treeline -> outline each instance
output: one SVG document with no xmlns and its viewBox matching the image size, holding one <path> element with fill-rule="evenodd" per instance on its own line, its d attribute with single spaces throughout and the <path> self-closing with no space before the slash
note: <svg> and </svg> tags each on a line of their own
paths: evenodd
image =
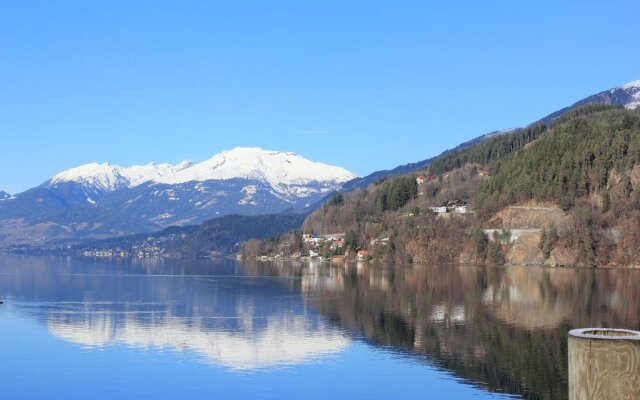
<svg viewBox="0 0 640 400">
<path fill-rule="evenodd" d="M 430 173 L 434 175 L 439 175 L 464 166 L 469 163 L 485 165 L 500 160 L 521 149 L 526 145 L 537 139 L 547 130 L 547 126 L 543 123 L 536 123 L 529 127 L 517 130 L 513 133 L 501 135 L 481 142 L 475 146 L 449 154 L 435 160 L 430 164 L 429 169 Z"/>
<path fill-rule="evenodd" d="M 490 165 L 505 158 L 522 149 L 528 144 L 540 138 L 550 128 L 543 122 L 537 122 L 526 128 L 520 129 L 508 134 L 499 135 L 493 138 L 488 139 L 466 149 L 447 154 L 435 160 L 430 164 L 429 169 L 431 174 L 438 175 L 461 167 L 469 163 L 485 165 Z M 580 116 L 592 115 L 601 111 L 620 109 L 622 107 L 603 104 L 587 104 L 571 111 L 563 115 L 555 120 L 553 126 L 561 124 Z"/>
<path fill-rule="evenodd" d="M 485 171 L 483 171 L 476 165 L 472 164 L 468 164 L 464 166 L 451 171 L 445 179 L 442 175 L 437 179 L 427 182 L 420 189 L 424 200 L 428 205 L 437 206 L 445 205 L 448 201 L 457 199 L 468 201 L 473 198 L 478 188 L 488 177 Z"/>
<path fill-rule="evenodd" d="M 250 239 L 258 239 L 262 240 L 291 230 L 300 228 L 306 216 L 297 214 L 267 214 L 269 215 L 253 216 L 228 215 L 205 222 L 183 239 L 176 243 L 171 250 L 185 257 L 198 257 L 205 256 L 212 251 L 216 251 L 224 253 L 231 253 L 237 251 L 240 243 Z"/>
<path fill-rule="evenodd" d="M 308 232 L 346 232 L 350 231 L 361 232 L 372 224 L 381 224 L 385 218 L 385 214 L 390 211 L 397 211 L 404 207 L 417 197 L 418 189 L 415 174 L 408 175 L 382 179 L 365 189 L 359 189 L 353 192 L 346 194 L 339 193 L 330 198 L 321 208 L 309 216 L 305 222 L 303 229 Z"/>
<path fill-rule="evenodd" d="M 542 259 L 567 265 L 637 265 L 640 261 L 640 168 L 640 111 L 605 105 L 586 105 L 559 117 L 550 128 L 540 123 L 513 133 L 493 138 L 466 149 L 445 155 L 432 163 L 427 173 L 438 177 L 418 186 L 414 174 L 387 179 L 347 194 L 338 194 L 305 220 L 302 231 L 316 233 L 345 233 L 349 239 L 343 250 L 368 249 L 375 260 L 396 260 L 432 263 L 470 262 L 500 264 L 505 262 L 511 248 L 510 241 L 487 236 L 481 228 L 501 222 L 489 220 L 506 206 L 531 200 L 559 204 L 565 211 L 569 226 L 546 226 L 537 249 Z M 292 253 L 300 252 L 299 232 L 254 245 L 254 254 L 269 253 L 275 249 Z M 436 216 L 429 208 L 457 199 L 471 202 L 474 214 L 459 215 L 447 213 Z"/>
<path fill-rule="evenodd" d="M 538 141 L 525 151 L 499 161 L 493 166 L 493 177 L 480 187 L 475 197 L 476 207 L 489 214 L 509 204 L 532 199 L 558 202 L 564 210 L 570 210 L 578 199 L 598 192 L 611 192 L 616 197 L 630 198 L 634 191 L 630 176 L 631 168 L 640 161 L 640 112 L 610 107 L 590 105 L 576 110 L 558 121 L 547 135 L 540 137 Z M 611 202 L 611 195 L 607 194 L 607 203 Z"/>
<path fill-rule="evenodd" d="M 415 174 L 408 175 L 381 180 L 365 189 L 346 194 L 336 194 L 305 220 L 302 231 L 316 234 L 345 233 L 344 247 L 331 249 L 327 246 L 320 246 L 313 250 L 325 257 L 350 254 L 352 258 L 356 249 L 368 249 L 370 256 L 378 260 L 429 263 L 457 263 L 459 254 L 466 239 L 468 240 L 471 217 L 439 218 L 429 210 L 424 191 L 427 185 L 418 186 Z M 246 243 L 243 249 L 243 254 L 248 257 L 271 255 L 291 256 L 297 254 L 307 255 L 309 249 L 301 243 L 301 232 L 294 231 L 287 234 L 261 241 L 251 241 Z M 438 182 L 438 192 L 445 196 L 454 192 L 451 188 L 457 188 L 470 182 L 476 182 L 475 177 L 471 178 L 473 168 L 466 168 L 462 174 L 454 174 L 456 178 L 445 182 Z"/>
<path fill-rule="evenodd" d="M 382 211 L 387 211 L 389 210 L 396 211 L 406 205 L 408 202 L 416 197 L 418 191 L 418 187 L 415 175 L 410 175 L 393 178 L 388 181 L 383 181 L 377 191 L 377 202 L 381 208 Z"/>
</svg>

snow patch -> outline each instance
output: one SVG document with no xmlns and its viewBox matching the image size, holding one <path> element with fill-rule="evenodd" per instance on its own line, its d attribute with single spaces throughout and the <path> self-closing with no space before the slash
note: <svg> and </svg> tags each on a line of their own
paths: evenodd
<svg viewBox="0 0 640 400">
<path fill-rule="evenodd" d="M 630 109 L 634 109 L 640 106 L 640 90 L 637 91 L 637 92 L 631 95 L 632 99 L 632 101 L 631 101 L 625 105 L 625 108 Z"/>
<path fill-rule="evenodd" d="M 247 186 L 246 186 L 241 189 L 241 193 L 244 193 L 244 198 L 238 201 L 238 204 L 242 205 L 246 205 L 248 204 L 253 205 L 257 205 L 257 202 L 253 201 L 253 197 L 257 191 L 257 189 L 255 185 L 249 185 Z"/>
<path fill-rule="evenodd" d="M 628 90 L 629 89 L 640 89 L 640 80 L 636 80 L 625 84 L 619 87 L 622 89 Z"/>
<path fill-rule="evenodd" d="M 153 218 L 151 219 L 156 220 L 162 220 L 170 218 L 173 216 L 171 213 L 166 212 L 161 214 L 160 214 Z"/>
<path fill-rule="evenodd" d="M 6 192 L 2 191 L 0 191 L 0 201 L 10 200 L 15 199 L 15 196 L 13 196 Z"/>
<path fill-rule="evenodd" d="M 218 203 L 216 198 L 213 198 L 203 205 L 201 208 L 208 208 Z M 198 205 L 198 203 L 195 204 Z"/>
<path fill-rule="evenodd" d="M 131 204 L 142 198 L 142 195 L 138 195 L 136 198 L 126 201 L 126 204 Z"/>
<path fill-rule="evenodd" d="M 636 80 L 628 83 L 613 89 L 609 92 L 613 93 L 620 90 L 625 92 L 632 98 L 624 106 L 628 109 L 634 109 L 640 106 L 640 80 Z"/>
</svg>

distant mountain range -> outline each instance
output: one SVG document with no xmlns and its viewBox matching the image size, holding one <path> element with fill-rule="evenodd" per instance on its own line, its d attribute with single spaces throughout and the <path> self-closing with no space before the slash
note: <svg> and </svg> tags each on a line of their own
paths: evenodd
<svg viewBox="0 0 640 400">
<path fill-rule="evenodd" d="M 215 155 L 211 159 L 198 163 L 187 161 L 176 164 L 150 164 L 125 168 L 116 165 L 92 163 L 61 172 L 39 186 L 0 201 L 0 244 L 42 244 L 50 241 L 89 238 L 96 239 L 157 230 L 171 226 L 195 225 L 216 217 L 230 214 L 257 215 L 304 210 L 355 177 L 353 173 L 342 168 L 310 161 L 296 154 L 264 150 L 257 148 L 238 148 Z"/>
<path fill-rule="evenodd" d="M 435 157 L 385 170 L 376 171 L 364 177 L 358 177 L 345 169 L 307 160 L 296 154 L 252 148 L 238 148 L 215 155 L 211 159 L 198 163 L 187 161 L 176 164 L 149 164 L 141 166 L 121 167 L 116 165 L 92 163 L 61 172 L 39 186 L 13 196 L 0 191 L 0 245 L 15 244 L 40 245 L 58 241 L 107 238 L 139 233 L 158 231 L 171 226 L 188 226 L 226 215 L 237 214 L 245 216 L 284 213 L 308 213 L 317 207 L 336 191 L 347 192 L 366 187 L 384 177 L 425 169 L 435 159 L 447 154 L 470 147 L 485 140 L 515 130 L 506 130 L 488 133 L 461 144 Z M 548 124 L 568 111 L 587 103 L 602 103 L 634 108 L 640 106 L 640 80 L 590 96 L 539 120 Z"/>
</svg>

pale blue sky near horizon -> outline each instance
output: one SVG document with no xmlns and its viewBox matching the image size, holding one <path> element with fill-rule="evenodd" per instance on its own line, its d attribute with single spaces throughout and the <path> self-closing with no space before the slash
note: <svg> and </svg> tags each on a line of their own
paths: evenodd
<svg viewBox="0 0 640 400">
<path fill-rule="evenodd" d="M 521 126 L 594 93 L 640 78 L 640 55 L 636 21 L 640 11 L 639 1 L 606 1 L 445 1 L 135 1 L 82 2 L 60 1 L 5 1 L 0 4 L 0 189 L 16 193 L 39 184 L 58 172 L 84 163 L 108 161 L 120 165 L 204 160 L 219 152 L 238 146 L 256 146 L 274 150 L 296 152 L 310 159 L 344 167 L 359 175 L 431 157 L 464 141 L 490 131 Z"/>
</svg>

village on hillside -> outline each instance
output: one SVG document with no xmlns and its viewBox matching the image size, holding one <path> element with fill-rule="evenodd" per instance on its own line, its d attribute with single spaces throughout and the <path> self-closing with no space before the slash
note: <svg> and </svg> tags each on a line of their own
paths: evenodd
<svg viewBox="0 0 640 400">
<path fill-rule="evenodd" d="M 368 262 L 372 260 L 375 250 L 384 248 L 389 245 L 391 238 L 387 236 L 374 237 L 365 244 L 357 243 L 357 238 L 350 238 L 346 232 L 335 233 L 319 232 L 302 232 L 301 237 L 301 250 L 293 253 L 287 251 L 293 244 L 289 241 L 285 241 L 278 244 L 279 250 L 267 255 L 258 256 L 257 259 L 264 261 L 295 260 L 313 260 L 321 262 L 346 262 L 350 261 L 361 262 Z M 464 217 L 473 214 L 469 201 L 455 198 L 447 201 L 442 204 L 430 204 L 424 199 L 426 207 L 423 212 L 431 212 L 438 218 Z M 418 190 L 418 199 L 425 197 L 423 189 L 426 183 L 442 179 L 447 179 L 449 174 L 445 173 L 442 177 L 419 175 L 415 177 Z M 414 217 L 417 211 L 400 213 L 396 219 L 405 219 Z M 242 258 L 243 254 L 239 254 L 238 259 Z"/>
</svg>

